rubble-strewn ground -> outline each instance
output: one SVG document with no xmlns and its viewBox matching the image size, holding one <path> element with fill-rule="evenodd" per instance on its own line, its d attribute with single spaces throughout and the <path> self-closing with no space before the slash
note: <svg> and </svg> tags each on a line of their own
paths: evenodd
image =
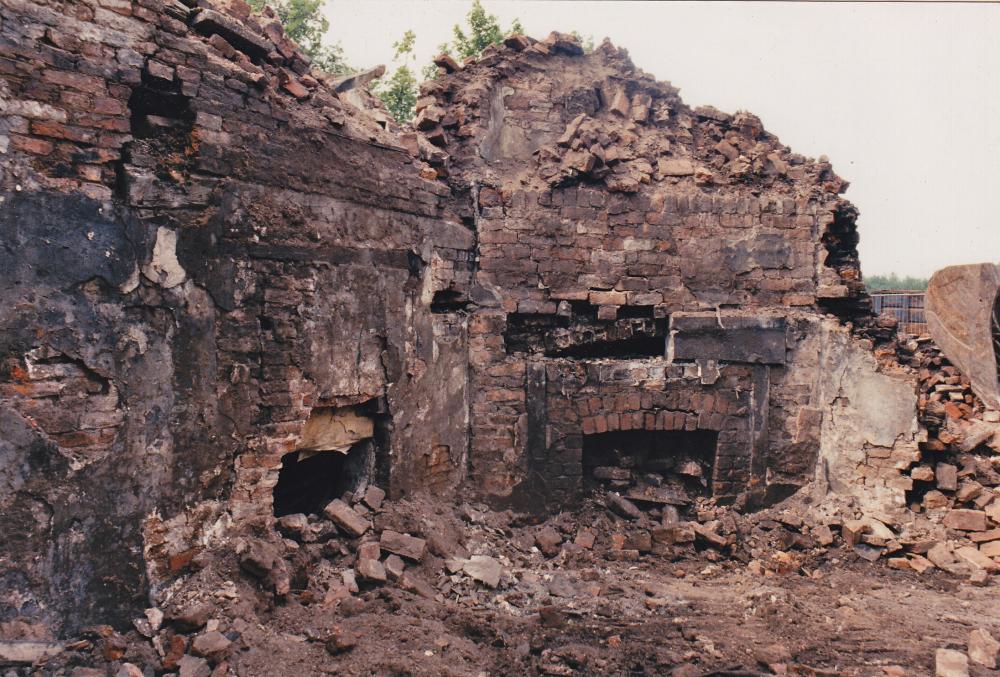
<svg viewBox="0 0 1000 677">
<path fill-rule="evenodd" d="M 286 539 L 270 534 L 236 537 L 198 555 L 172 588 L 160 591 L 161 609 L 151 610 L 125 637 L 98 627 L 36 674 L 104 675 L 175 674 L 182 675 L 370 675 L 646 674 L 705 675 L 793 674 L 822 675 L 933 674 L 936 650 L 951 648 L 965 652 L 973 630 L 1000 635 L 1000 617 L 993 607 L 992 578 L 959 561 L 946 572 L 932 566 L 920 574 L 899 562 L 948 541 L 914 537 L 929 525 L 892 523 L 892 565 L 867 561 L 886 523 L 866 517 L 867 528 L 852 522 L 850 504 L 810 506 L 809 496 L 799 495 L 775 508 L 745 515 L 703 500 L 683 508 L 677 522 L 671 509 L 636 505 L 601 491 L 574 511 L 559 514 L 542 524 L 526 524 L 520 516 L 467 504 L 450 508 L 428 500 L 386 502 L 376 489 L 351 509 L 365 535 L 351 539 L 343 514 L 280 519 Z M 968 674 L 986 675 L 994 672 L 973 661 Z M 842 537 L 858 539 L 848 548 Z"/>
</svg>

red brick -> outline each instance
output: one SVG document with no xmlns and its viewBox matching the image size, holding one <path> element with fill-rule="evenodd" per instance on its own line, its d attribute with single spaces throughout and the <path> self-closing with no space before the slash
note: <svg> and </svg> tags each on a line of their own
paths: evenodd
<svg viewBox="0 0 1000 677">
<path fill-rule="evenodd" d="M 123 102 L 117 99 L 108 97 L 99 97 L 94 99 L 93 104 L 91 109 L 93 113 L 104 115 L 122 115 L 126 113 L 126 107 Z"/>
<path fill-rule="evenodd" d="M 42 75 L 43 81 L 89 93 L 102 95 L 106 93 L 107 89 L 104 80 L 96 76 L 73 72 L 54 70 L 46 70 Z"/>
<path fill-rule="evenodd" d="M 116 132 L 127 133 L 130 131 L 130 123 L 128 119 L 124 117 L 112 117 L 92 115 L 83 115 L 75 118 L 74 121 L 79 126 Z"/>
<path fill-rule="evenodd" d="M 16 150 L 36 155 L 44 156 L 50 154 L 54 147 L 52 143 L 39 138 L 17 135 L 11 135 L 11 145 Z"/>
<path fill-rule="evenodd" d="M 68 125 L 46 121 L 33 121 L 31 124 L 31 130 L 33 134 L 53 138 L 64 139 L 81 143 L 93 143 L 96 138 L 95 133 L 90 130 Z"/>
<path fill-rule="evenodd" d="M 156 78 L 168 81 L 174 81 L 174 67 L 156 60 L 150 59 L 147 64 L 146 71 L 152 76 Z"/>
</svg>

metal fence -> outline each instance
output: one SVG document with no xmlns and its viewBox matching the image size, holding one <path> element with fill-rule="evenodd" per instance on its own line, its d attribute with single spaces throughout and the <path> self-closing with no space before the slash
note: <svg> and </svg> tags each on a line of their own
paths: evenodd
<svg viewBox="0 0 1000 677">
<path fill-rule="evenodd" d="M 928 332 L 924 311 L 924 291 L 892 290 L 878 291 L 871 294 L 873 309 L 876 314 L 888 314 L 894 316 L 899 322 L 899 331 L 912 334 L 923 334 Z"/>
</svg>

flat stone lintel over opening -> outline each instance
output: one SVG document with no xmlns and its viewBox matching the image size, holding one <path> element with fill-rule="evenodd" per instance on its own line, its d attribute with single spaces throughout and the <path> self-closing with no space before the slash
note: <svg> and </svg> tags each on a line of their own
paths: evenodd
<svg viewBox="0 0 1000 677">
<path fill-rule="evenodd" d="M 680 312 L 672 315 L 670 321 L 671 338 L 668 353 L 674 361 L 685 361 L 701 359 L 715 359 L 719 361 L 778 365 L 786 362 L 786 320 L 783 316 L 763 315 L 735 315 L 710 312 Z"/>
</svg>

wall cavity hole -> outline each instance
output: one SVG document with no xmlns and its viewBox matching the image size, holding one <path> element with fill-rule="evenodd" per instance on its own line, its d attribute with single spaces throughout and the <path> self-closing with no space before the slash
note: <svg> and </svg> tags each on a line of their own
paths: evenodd
<svg viewBox="0 0 1000 677">
<path fill-rule="evenodd" d="M 374 459 L 374 445 L 372 440 L 364 440 L 353 445 L 346 454 L 336 451 L 324 451 L 300 460 L 300 451 L 294 451 L 283 456 L 278 481 L 273 490 L 273 509 L 275 517 L 298 513 L 309 514 L 320 514 L 323 508 L 332 500 L 357 491 L 368 484 Z"/>
<path fill-rule="evenodd" d="M 468 304 L 468 299 L 465 293 L 458 290 L 450 289 L 435 291 L 431 304 L 431 313 L 443 313 L 458 312 L 466 309 Z"/>
<path fill-rule="evenodd" d="M 181 93 L 179 81 L 167 83 L 151 76 L 143 71 L 141 85 L 134 88 L 128 102 L 131 130 L 134 136 L 142 138 L 174 133 L 185 136 L 191 132 L 196 115 L 191 106 L 191 98 Z"/>
<path fill-rule="evenodd" d="M 686 505 L 693 497 L 710 495 L 712 471 L 714 465 L 718 439 L 717 431 L 701 430 L 688 431 L 630 430 L 585 435 L 583 439 L 583 466 L 584 486 L 592 490 L 602 488 L 617 491 L 630 498 L 651 503 Z"/>
</svg>

